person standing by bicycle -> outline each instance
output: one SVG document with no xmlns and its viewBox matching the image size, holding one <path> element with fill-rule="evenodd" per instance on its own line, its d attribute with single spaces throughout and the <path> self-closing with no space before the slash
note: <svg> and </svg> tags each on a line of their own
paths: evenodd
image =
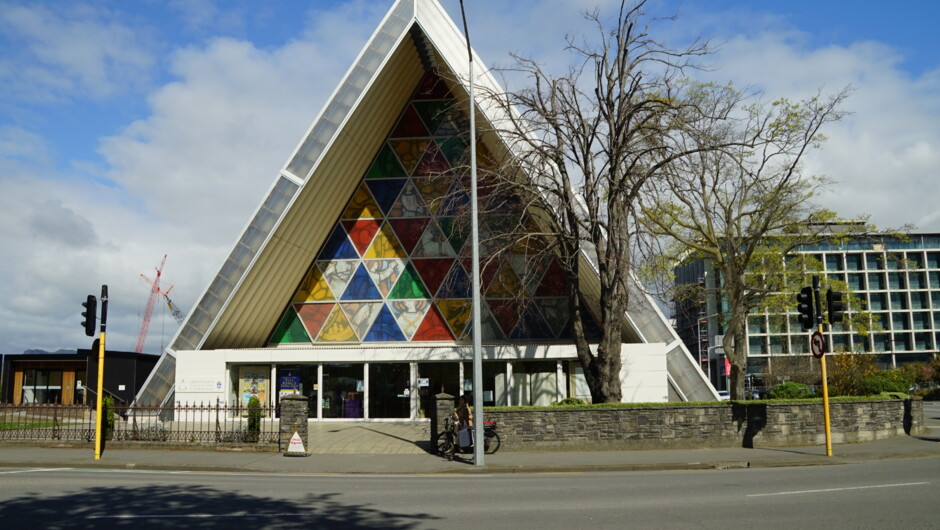
<svg viewBox="0 0 940 530">
<path fill-rule="evenodd" d="M 461 395 L 458 399 L 457 407 L 453 413 L 458 434 L 457 438 L 458 444 L 461 448 L 469 447 L 472 443 L 472 438 L 471 431 L 473 424 L 472 412 L 469 407 L 465 396 Z"/>
</svg>

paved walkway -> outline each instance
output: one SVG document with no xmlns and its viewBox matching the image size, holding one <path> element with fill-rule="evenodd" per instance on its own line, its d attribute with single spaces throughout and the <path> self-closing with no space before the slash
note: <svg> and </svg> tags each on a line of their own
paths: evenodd
<svg viewBox="0 0 940 530">
<path fill-rule="evenodd" d="M 940 457 L 940 429 L 923 436 L 833 446 L 833 457 L 826 457 L 824 446 L 782 448 L 615 451 L 519 452 L 502 451 L 484 457 L 484 466 L 474 466 L 470 456 L 451 462 L 428 452 L 428 423 L 407 423 L 357 422 L 353 423 L 310 423 L 310 456 L 289 458 L 281 454 L 238 451 L 141 449 L 106 448 L 100 460 L 94 460 L 93 446 L 63 448 L 41 443 L 26 445 L 0 445 L 0 468 L 93 468 L 200 471 L 205 472 L 249 472 L 313 474 L 324 473 L 433 474 L 532 472 L 628 471 L 718 469 L 850 464 L 859 462 Z"/>
</svg>

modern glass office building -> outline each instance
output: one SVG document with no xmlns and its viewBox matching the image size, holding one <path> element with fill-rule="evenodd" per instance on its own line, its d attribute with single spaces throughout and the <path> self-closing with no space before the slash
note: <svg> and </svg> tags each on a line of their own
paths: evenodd
<svg viewBox="0 0 940 530">
<path fill-rule="evenodd" d="M 845 283 L 850 291 L 862 301 L 870 314 L 868 322 L 871 330 L 867 336 L 845 323 L 835 325 L 830 336 L 830 350 L 836 352 L 858 352 L 876 355 L 880 365 L 885 368 L 929 360 L 940 352 L 940 234 L 909 234 L 902 237 L 868 237 L 847 241 L 841 244 L 823 244 L 800 249 L 816 258 L 823 267 L 822 274 Z M 809 335 L 798 323 L 794 300 L 793 312 L 786 315 L 756 314 L 749 317 L 747 331 L 748 373 L 760 376 L 775 372 L 774 363 L 783 364 L 794 356 L 810 356 Z M 712 295 L 677 307 L 677 329 L 690 349 L 703 365 L 712 367 L 710 378 L 721 386 L 724 363 L 719 341 L 723 331 L 718 317 L 719 301 Z M 712 294 L 716 275 L 709 276 L 706 262 L 702 261 L 681 267 L 678 281 L 685 283 L 702 282 Z"/>
<path fill-rule="evenodd" d="M 319 419 L 415 419 L 426 415 L 427 397 L 443 391 L 453 395 L 471 391 L 471 259 L 468 179 L 458 169 L 467 165 L 469 77 L 467 45 L 460 31 L 435 0 L 397 0 L 279 174 L 236 245 L 182 326 L 136 400 L 144 405 L 174 400 L 243 403 L 253 396 L 274 405 L 282 395 L 301 393 L 309 398 L 311 417 Z M 491 248 L 508 217 L 497 214 L 480 218 L 481 255 L 491 258 L 481 272 L 481 320 L 484 405 L 546 404 L 569 396 L 588 397 L 571 336 L 566 280 L 554 258 L 527 252 L 526 245 Z M 626 401 L 709 400 L 717 395 L 651 299 L 635 287 L 630 312 L 624 315 L 622 392 Z M 509 152 L 500 134 L 490 124 L 478 143 L 479 164 L 486 169 L 487 153 Z M 475 57 L 477 93 L 501 91 L 495 80 Z M 480 101 L 477 107 L 477 124 L 506 123 L 499 110 Z M 480 200 L 512 205 L 513 196 L 482 193 Z M 586 252 L 582 260 L 587 286 L 597 274 Z M 534 232 L 537 220 L 523 218 L 512 220 Z M 592 307 L 592 292 L 581 296 Z"/>
</svg>

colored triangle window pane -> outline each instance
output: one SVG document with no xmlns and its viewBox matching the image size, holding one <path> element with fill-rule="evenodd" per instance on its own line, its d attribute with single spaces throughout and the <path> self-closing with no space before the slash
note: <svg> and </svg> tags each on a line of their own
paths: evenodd
<svg viewBox="0 0 940 530">
<path fill-rule="evenodd" d="M 501 330 L 497 324 L 487 305 L 483 304 L 481 307 L 481 337 L 483 341 L 496 341 L 503 340 L 504 336 Z M 465 327 L 462 338 L 466 339 L 472 337 L 473 325 L 472 318 Z"/>
<path fill-rule="evenodd" d="M 356 342 L 357 338 L 344 313 L 338 305 L 336 305 L 326 320 L 317 339 L 317 342 Z"/>
<path fill-rule="evenodd" d="M 391 218 L 404 218 L 423 217 L 430 214 L 425 202 L 412 182 L 408 181 L 405 185 L 397 200 L 392 206 L 386 215 Z"/>
<path fill-rule="evenodd" d="M 372 241 L 381 226 L 381 220 L 373 219 L 361 219 L 353 221 L 349 220 L 341 222 L 359 255 L 365 253 Z"/>
<path fill-rule="evenodd" d="M 543 255 L 533 255 L 511 255 L 508 260 L 513 270 L 525 286 L 526 292 L 530 293 L 537 289 L 551 261 L 551 257 Z"/>
<path fill-rule="evenodd" d="M 469 276 L 462 267 L 452 267 L 448 275 L 441 286 L 438 291 L 437 296 L 442 299 L 467 298 L 471 298 L 471 281 Z"/>
<path fill-rule="evenodd" d="M 454 259 L 450 258 L 430 258 L 428 259 L 413 259 L 411 263 L 423 281 L 431 296 L 435 296 L 440 286 L 443 282 L 453 265 Z"/>
<path fill-rule="evenodd" d="M 553 259 L 546 272 L 535 294 L 536 296 L 543 297 L 563 296 L 567 294 L 568 288 L 565 274 L 557 260 Z"/>
<path fill-rule="evenodd" d="M 437 211 L 437 215 L 470 215 L 470 193 L 461 185 L 459 181 L 455 180 L 453 185 L 441 202 L 441 206 Z"/>
<path fill-rule="evenodd" d="M 314 265 L 308 272 L 305 278 L 295 294 L 293 301 L 299 302 L 331 301 L 335 299 L 328 284 L 319 268 Z"/>
<path fill-rule="evenodd" d="M 514 330 L 508 336 L 513 339 L 547 339 L 554 338 L 553 333 L 535 306 L 531 303 L 526 306 L 525 312 Z"/>
<path fill-rule="evenodd" d="M 437 305 L 443 317 L 447 322 L 453 332 L 454 336 L 459 337 L 463 335 L 471 316 L 472 308 L 472 300 L 455 300 L 449 299 L 447 300 L 438 300 Z"/>
<path fill-rule="evenodd" d="M 492 298 L 508 298 L 526 294 L 518 277 L 507 260 L 502 265 L 486 291 L 486 296 Z"/>
<path fill-rule="evenodd" d="M 356 259 L 360 256 L 358 254 L 348 238 L 345 230 L 338 224 L 334 229 L 319 255 L 318 260 Z"/>
<path fill-rule="evenodd" d="M 480 262 L 481 289 L 485 292 L 499 268 L 501 264 L 501 260 L 497 259 L 485 259 Z M 472 258 L 462 258 L 461 261 L 464 269 L 469 277 L 472 277 Z"/>
<path fill-rule="evenodd" d="M 403 179 L 390 179 L 386 180 L 367 181 L 367 184 L 372 194 L 382 211 L 388 213 L 391 209 L 403 187 L 407 180 Z"/>
<path fill-rule="evenodd" d="M 455 257 L 455 254 L 449 242 L 433 219 L 427 226 L 419 241 L 411 253 L 413 257 Z"/>
<path fill-rule="evenodd" d="M 389 143 L 408 175 L 410 175 L 414 170 L 423 155 L 428 144 L 428 140 L 399 140 L 397 141 L 390 141 Z"/>
<path fill-rule="evenodd" d="M 328 284 L 332 293 L 343 293 L 358 265 L 359 261 L 343 260 L 338 260 L 334 261 L 325 261 L 317 262 L 317 265 L 320 269 L 324 278 Z"/>
<path fill-rule="evenodd" d="M 405 341 L 406 339 L 390 310 L 384 303 L 370 330 L 363 340 L 365 342 L 392 342 Z"/>
<path fill-rule="evenodd" d="M 446 116 L 446 111 L 454 104 L 454 100 L 428 100 L 424 101 L 414 101 L 412 104 L 419 115 L 430 131 L 437 131 L 441 124 L 443 123 Z"/>
<path fill-rule="evenodd" d="M 324 324 L 335 304 L 331 303 L 316 303 L 312 304 L 296 304 L 295 308 L 310 337 L 316 337 Z"/>
<path fill-rule="evenodd" d="M 430 135 L 429 131 L 420 118 L 416 110 L 410 105 L 408 105 L 400 118 L 398 123 L 391 133 L 390 138 L 403 138 L 426 137 Z"/>
<path fill-rule="evenodd" d="M 431 212 L 436 212 L 441 206 L 450 188 L 453 179 L 446 177 L 421 177 L 416 178 L 412 181 L 418 190 Z"/>
<path fill-rule="evenodd" d="M 311 342 L 309 336 L 305 330 L 301 321 L 293 307 L 288 307 L 272 336 L 271 342 L 277 344 L 296 343 Z"/>
<path fill-rule="evenodd" d="M 418 177 L 432 177 L 446 175 L 450 168 L 448 161 L 440 151 L 436 143 L 432 141 L 429 144 L 424 155 L 414 171 L 413 176 Z"/>
<path fill-rule="evenodd" d="M 406 266 L 394 288 L 387 298 L 392 299 L 430 298 L 430 295 L 424 285 L 411 263 L 409 262 Z"/>
<path fill-rule="evenodd" d="M 516 326 L 520 320 L 522 307 L 521 308 L 518 300 L 486 300 L 495 320 L 499 325 L 504 334 L 508 336 Z"/>
<path fill-rule="evenodd" d="M 360 340 L 364 339 L 384 304 L 381 302 L 370 302 L 368 303 L 341 303 L 340 305 L 347 318 L 350 325 Z"/>
<path fill-rule="evenodd" d="M 363 183 L 359 187 L 344 212 L 341 218 L 348 219 L 377 218 L 382 218 L 382 213 L 369 191 L 367 186 Z"/>
<path fill-rule="evenodd" d="M 366 253 L 364 257 L 368 259 L 385 259 L 400 258 L 405 259 L 407 255 L 398 240 L 393 230 L 389 224 L 385 223 L 380 229 Z"/>
<path fill-rule="evenodd" d="M 423 320 L 425 314 L 430 306 L 430 301 L 423 299 L 412 299 L 408 300 L 401 300 L 389 301 L 388 304 L 396 321 L 406 338 L 410 340 Z"/>
<path fill-rule="evenodd" d="M 447 136 L 452 137 L 462 133 L 469 131 L 469 119 L 459 108 L 453 107 L 446 114 L 442 122 L 435 132 L 435 136 Z M 483 144 L 478 143 L 478 147 Z"/>
<path fill-rule="evenodd" d="M 442 217 L 437 219 L 438 224 L 454 250 L 459 253 L 471 234 L 470 220 L 466 217 Z"/>
<path fill-rule="evenodd" d="M 360 264 L 351 279 L 341 299 L 344 300 L 376 300 L 381 299 L 381 295 L 370 277 L 368 272 L 363 264 Z"/>
<path fill-rule="evenodd" d="M 369 180 L 374 179 L 390 179 L 405 178 L 408 176 L 391 147 L 387 144 L 383 144 L 382 148 L 366 174 L 365 179 Z"/>
<path fill-rule="evenodd" d="M 412 339 L 414 341 L 450 341 L 455 339 L 449 328 L 437 309 L 432 305 L 428 311 L 424 319 Z"/>
<path fill-rule="evenodd" d="M 536 298 L 533 301 L 538 307 L 549 327 L 555 331 L 554 336 L 558 336 L 567 329 L 570 318 L 570 310 L 568 298 L 552 298 L 542 299 Z"/>
<path fill-rule="evenodd" d="M 449 89 L 447 85 L 439 76 L 432 72 L 428 72 L 419 84 L 413 99 L 446 99 L 451 97 Z"/>
<path fill-rule="evenodd" d="M 402 246 L 407 253 L 411 254 L 430 221 L 430 218 L 413 218 L 389 219 L 388 221 Z"/>
<path fill-rule="evenodd" d="M 451 166 L 456 166 L 461 164 L 461 162 L 468 153 L 468 147 L 469 147 L 464 139 L 460 137 L 453 137 L 440 141 L 440 151 Z"/>
<path fill-rule="evenodd" d="M 383 260 L 366 260 L 364 264 L 371 278 L 384 298 L 387 297 L 404 269 L 404 260 L 398 259 L 387 259 Z"/>
</svg>

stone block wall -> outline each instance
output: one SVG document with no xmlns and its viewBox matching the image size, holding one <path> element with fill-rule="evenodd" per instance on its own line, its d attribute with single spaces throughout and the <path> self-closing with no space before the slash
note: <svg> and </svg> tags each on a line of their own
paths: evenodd
<svg viewBox="0 0 940 530">
<path fill-rule="evenodd" d="M 653 407 L 649 408 L 572 409 L 485 411 L 486 420 L 496 421 L 502 442 L 501 450 L 595 450 L 618 449 L 624 450 L 717 447 L 775 447 L 820 444 L 825 442 L 824 412 L 821 404 L 765 404 L 758 401 L 745 404 L 734 403 L 706 406 Z M 874 401 L 829 403 L 832 443 L 861 442 L 923 432 L 923 406 L 921 400 Z"/>
</svg>

